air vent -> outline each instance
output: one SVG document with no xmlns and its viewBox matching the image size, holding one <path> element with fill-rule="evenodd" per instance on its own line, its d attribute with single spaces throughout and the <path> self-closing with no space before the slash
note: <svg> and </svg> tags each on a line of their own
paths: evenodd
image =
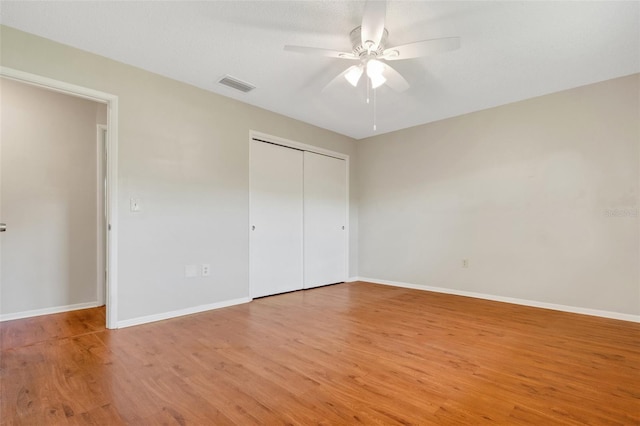
<svg viewBox="0 0 640 426">
<path fill-rule="evenodd" d="M 240 91 L 246 93 L 251 91 L 256 88 L 256 87 L 248 83 L 242 81 L 233 77 L 227 75 L 218 81 L 219 83 Z"/>
</svg>

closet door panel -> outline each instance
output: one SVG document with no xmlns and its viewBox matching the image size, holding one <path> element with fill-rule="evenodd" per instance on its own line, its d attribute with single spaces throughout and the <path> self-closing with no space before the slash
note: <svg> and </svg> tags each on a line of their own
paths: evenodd
<svg viewBox="0 0 640 426">
<path fill-rule="evenodd" d="M 309 152 L 304 152 L 304 288 L 310 288 L 345 281 L 346 277 L 346 202 L 346 164 L 344 160 Z"/>
<path fill-rule="evenodd" d="M 253 140 L 251 141 L 250 176 L 250 288 L 252 298 L 301 289 L 303 285 L 303 152 L 301 151 Z"/>
</svg>

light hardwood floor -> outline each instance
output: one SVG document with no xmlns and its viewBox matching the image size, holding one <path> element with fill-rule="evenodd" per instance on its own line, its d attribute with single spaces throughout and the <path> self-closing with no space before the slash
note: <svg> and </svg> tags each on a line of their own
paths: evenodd
<svg viewBox="0 0 640 426">
<path fill-rule="evenodd" d="M 640 424 L 640 324 L 518 306 L 482 300 L 357 282 L 297 292 L 256 300 L 252 303 L 120 330 L 104 330 L 104 309 L 100 308 L 0 323 L 2 351 L 0 365 L 2 424 L 48 425 L 53 424 L 194 424 L 198 425 L 253 424 L 439 424 L 574 424 Z"/>
</svg>

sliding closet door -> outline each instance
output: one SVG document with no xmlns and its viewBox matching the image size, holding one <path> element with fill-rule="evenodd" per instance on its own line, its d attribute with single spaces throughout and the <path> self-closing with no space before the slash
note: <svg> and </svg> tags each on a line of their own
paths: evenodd
<svg viewBox="0 0 640 426">
<path fill-rule="evenodd" d="M 345 281 L 346 277 L 346 180 L 346 164 L 344 160 L 304 151 L 304 288 L 310 288 Z"/>
<path fill-rule="evenodd" d="M 303 279 L 303 152 L 301 151 L 252 140 L 250 163 L 250 274 L 251 296 L 258 297 L 302 289 Z"/>
</svg>

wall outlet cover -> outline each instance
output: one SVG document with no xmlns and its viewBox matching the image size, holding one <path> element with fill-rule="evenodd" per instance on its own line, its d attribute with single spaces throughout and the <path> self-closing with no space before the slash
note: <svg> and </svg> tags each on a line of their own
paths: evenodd
<svg viewBox="0 0 640 426">
<path fill-rule="evenodd" d="M 185 277 L 190 278 L 197 277 L 198 275 L 198 266 L 196 265 L 185 265 Z"/>
</svg>

